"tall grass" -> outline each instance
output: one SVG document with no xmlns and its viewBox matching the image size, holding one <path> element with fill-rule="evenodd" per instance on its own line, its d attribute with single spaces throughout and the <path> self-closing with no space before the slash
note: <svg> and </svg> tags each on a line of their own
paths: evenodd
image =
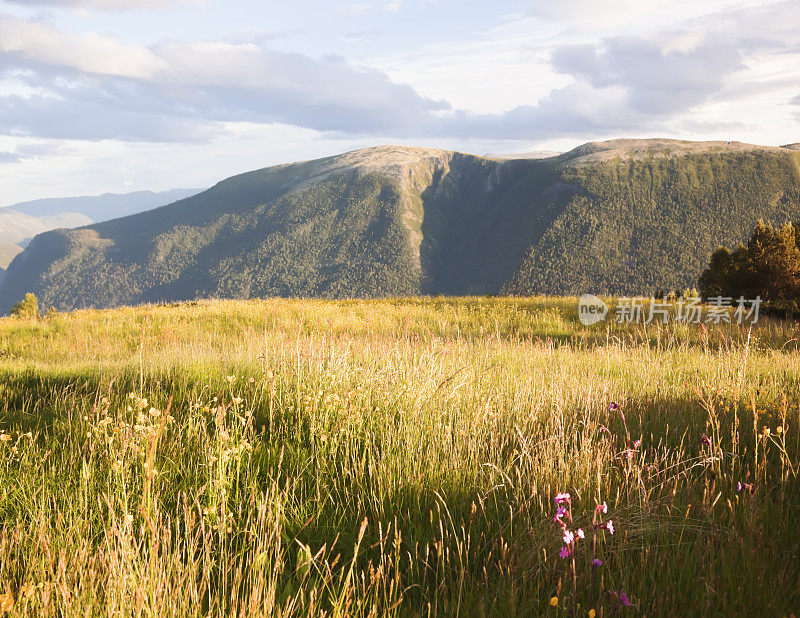
<svg viewBox="0 0 800 618">
<path fill-rule="evenodd" d="M 796 343 L 797 324 L 765 321 L 751 330 L 738 326 L 614 325 L 583 328 L 576 319 L 575 300 L 538 298 L 323 302 L 319 301 L 220 302 L 60 314 L 45 321 L 0 320 L 0 606 L 15 615 L 274 615 L 278 616 L 539 615 L 788 615 L 800 608 L 800 487 L 797 479 L 800 430 L 800 368 Z M 553 497 L 562 492 L 571 493 L 572 529 L 587 532 L 566 560 Z M 596 505 L 606 502 L 615 533 L 592 526 Z"/>
</svg>

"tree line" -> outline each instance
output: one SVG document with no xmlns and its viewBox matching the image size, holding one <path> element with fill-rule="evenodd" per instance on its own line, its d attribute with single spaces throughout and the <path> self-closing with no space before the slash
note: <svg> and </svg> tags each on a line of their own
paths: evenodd
<svg viewBox="0 0 800 618">
<path fill-rule="evenodd" d="M 777 227 L 759 220 L 748 242 L 731 251 L 723 247 L 713 253 L 708 267 L 701 275 L 698 282 L 700 293 L 705 299 L 721 296 L 725 297 L 753 299 L 759 296 L 765 301 L 777 307 L 797 309 L 800 298 L 800 223 L 786 223 Z"/>
</svg>

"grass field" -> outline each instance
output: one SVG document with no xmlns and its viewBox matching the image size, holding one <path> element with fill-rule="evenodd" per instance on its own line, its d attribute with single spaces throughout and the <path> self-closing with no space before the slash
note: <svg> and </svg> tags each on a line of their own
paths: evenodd
<svg viewBox="0 0 800 618">
<path fill-rule="evenodd" d="M 60 313 L 42 321 L 0 319 L 0 612 L 24 616 L 274 615 L 279 616 L 457 616 L 791 615 L 800 611 L 800 364 L 797 323 L 762 320 L 753 330 L 735 325 L 579 325 L 574 298 L 219 302 Z"/>
</svg>

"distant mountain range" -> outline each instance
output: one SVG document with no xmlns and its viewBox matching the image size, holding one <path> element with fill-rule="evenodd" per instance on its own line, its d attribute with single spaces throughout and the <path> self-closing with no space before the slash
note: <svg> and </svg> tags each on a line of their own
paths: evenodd
<svg viewBox="0 0 800 618">
<path fill-rule="evenodd" d="M 20 203 L 0 208 L 0 286 L 4 278 L 6 270 L 13 259 L 30 241 L 34 236 L 47 231 L 60 228 L 75 228 L 155 208 L 198 193 L 203 189 L 176 189 L 160 192 L 142 191 L 123 194 L 105 194 L 98 196 L 42 199 Z"/>
<path fill-rule="evenodd" d="M 140 191 L 121 194 L 108 193 L 97 196 L 58 198 L 48 198 L 19 203 L 6 207 L 20 213 L 35 217 L 49 217 L 66 213 L 80 213 L 94 222 L 100 222 L 133 214 L 168 204 L 201 192 L 203 189 L 175 189 L 160 192 Z M 0 229 L 0 238 L 2 238 L 2 229 Z M 0 208 L 0 214 L 5 210 Z"/>
<path fill-rule="evenodd" d="M 228 178 L 204 192 L 157 209 L 72 230 L 57 230 L 38 235 L 12 263 L 0 293 L 0 308 L 6 309 L 30 290 L 46 305 L 62 309 L 214 297 L 313 296 L 332 298 L 435 294 L 644 294 L 693 286 L 715 248 L 745 241 L 759 217 L 777 222 L 800 219 L 800 154 L 796 146 L 764 147 L 734 142 L 694 142 L 654 139 L 589 143 L 561 155 L 542 158 L 492 158 L 434 149 L 383 146 L 313 161 L 276 166 Z"/>
<path fill-rule="evenodd" d="M 22 248 L 27 245 L 34 236 L 53 229 L 62 228 L 71 228 L 91 224 L 93 220 L 82 214 L 74 212 L 66 212 L 40 217 L 28 215 L 11 208 L 2 208 L 0 212 L 0 242 L 17 245 Z M 8 265 L 0 262 L 0 268 Z"/>
</svg>

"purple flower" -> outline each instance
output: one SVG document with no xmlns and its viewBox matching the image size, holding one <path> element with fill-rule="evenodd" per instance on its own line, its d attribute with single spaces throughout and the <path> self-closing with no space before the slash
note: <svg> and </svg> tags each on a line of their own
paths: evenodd
<svg viewBox="0 0 800 618">
<path fill-rule="evenodd" d="M 741 492 L 743 488 L 743 486 L 741 482 L 737 482 L 737 492 Z"/>
<path fill-rule="evenodd" d="M 608 512 L 608 508 L 606 502 L 604 501 L 603 503 L 596 506 L 595 513 L 602 513 L 604 514 Z"/>
<path fill-rule="evenodd" d="M 569 503 L 570 501 L 570 494 L 565 492 L 566 493 L 561 493 L 557 494 L 554 500 L 555 504 L 560 504 Z"/>
<path fill-rule="evenodd" d="M 621 604 L 623 607 L 627 607 L 631 605 L 630 601 L 626 594 L 627 593 L 621 592 L 618 593 L 619 600 Z"/>
<path fill-rule="evenodd" d="M 568 547 L 564 546 L 566 547 L 562 547 L 559 553 L 560 558 L 564 559 L 568 558 L 571 554 L 571 550 Z"/>
<path fill-rule="evenodd" d="M 619 405 L 617 402 L 611 402 L 609 405 L 609 409 L 610 411 L 614 411 L 618 410 L 620 406 Z"/>
<path fill-rule="evenodd" d="M 702 446 L 706 446 L 711 447 L 712 443 L 709 437 L 704 434 L 702 434 L 700 438 L 700 443 Z"/>
<path fill-rule="evenodd" d="M 596 558 L 592 560 L 592 567 L 594 567 L 594 568 L 602 566 L 603 562 L 603 561 Z"/>
<path fill-rule="evenodd" d="M 566 510 L 563 506 L 559 506 L 553 519 L 554 522 L 561 523 L 561 518 L 565 515 L 567 511 Z"/>
<path fill-rule="evenodd" d="M 641 445 L 641 439 L 636 439 L 638 440 L 634 441 L 633 446 L 634 449 L 638 449 Z"/>
<path fill-rule="evenodd" d="M 574 538 L 574 533 L 568 530 L 564 530 L 563 537 L 563 541 L 565 544 L 569 544 L 573 542 Z"/>
</svg>

